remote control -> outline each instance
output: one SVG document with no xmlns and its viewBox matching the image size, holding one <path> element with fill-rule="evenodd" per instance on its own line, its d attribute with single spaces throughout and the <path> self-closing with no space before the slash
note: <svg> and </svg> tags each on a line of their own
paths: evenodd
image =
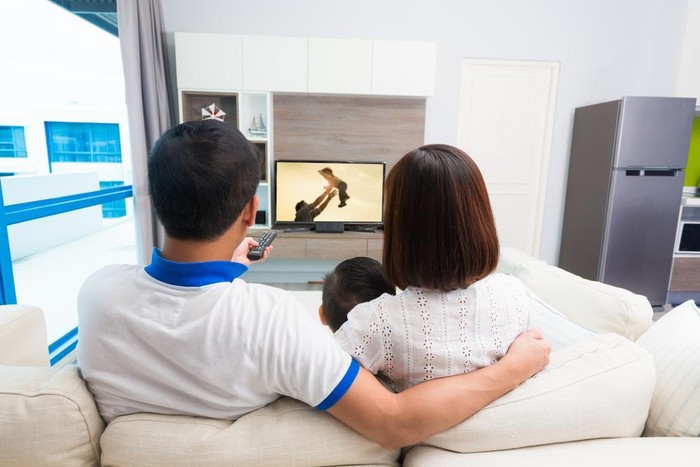
<svg viewBox="0 0 700 467">
<path fill-rule="evenodd" d="M 258 246 L 251 249 L 247 254 L 247 258 L 252 261 L 257 261 L 261 259 L 266 249 L 272 242 L 277 235 L 277 232 L 273 231 L 266 231 L 258 240 Z"/>
</svg>

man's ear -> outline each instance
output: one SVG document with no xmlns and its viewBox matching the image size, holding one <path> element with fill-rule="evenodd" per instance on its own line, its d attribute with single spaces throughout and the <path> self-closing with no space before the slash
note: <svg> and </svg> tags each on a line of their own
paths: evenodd
<svg viewBox="0 0 700 467">
<path fill-rule="evenodd" d="M 321 323 L 324 325 L 328 326 L 328 322 L 325 315 L 322 304 L 320 305 L 318 309 L 319 318 Z"/>
<path fill-rule="evenodd" d="M 244 208 L 242 215 L 243 215 L 243 220 L 248 227 L 254 226 L 256 216 L 260 201 L 257 195 L 254 195 Z"/>
</svg>

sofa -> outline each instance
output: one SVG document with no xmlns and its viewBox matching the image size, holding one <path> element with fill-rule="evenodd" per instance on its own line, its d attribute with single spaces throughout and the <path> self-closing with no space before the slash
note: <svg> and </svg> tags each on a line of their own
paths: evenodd
<svg viewBox="0 0 700 467">
<path fill-rule="evenodd" d="M 699 465 L 700 449 L 700 312 L 692 302 L 683 303 L 653 322 L 653 310 L 645 298 L 622 289 L 581 278 L 513 249 L 504 248 L 498 268 L 521 279 L 544 309 L 544 327 L 567 327 L 551 356 L 550 364 L 543 371 L 458 425 L 415 446 L 389 451 L 357 434 L 327 414 L 285 397 L 235 421 L 142 413 L 118 417 L 106 426 L 100 417 L 92 397 L 75 364 L 49 368 L 43 310 L 27 305 L 0 306 L 0 466 L 46 465 L 299 465 L 509 466 L 576 465 L 616 466 Z M 293 292 L 309 312 L 314 314 L 320 300 L 319 292 Z"/>
</svg>

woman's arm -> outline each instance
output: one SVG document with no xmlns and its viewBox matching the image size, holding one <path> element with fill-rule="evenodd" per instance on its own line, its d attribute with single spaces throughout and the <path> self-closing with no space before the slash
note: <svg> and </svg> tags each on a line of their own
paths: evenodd
<svg viewBox="0 0 700 467">
<path fill-rule="evenodd" d="M 393 393 L 382 386 L 371 373 L 362 369 L 348 391 L 328 412 L 366 437 L 390 450 L 422 441 L 435 434 L 449 428 L 466 419 L 493 401 L 515 388 L 525 380 L 539 371 L 548 363 L 551 346 L 538 330 L 530 330 L 519 335 L 511 345 L 506 356 L 494 364 L 470 373 L 432 380 L 412 387 L 398 394 Z"/>
</svg>

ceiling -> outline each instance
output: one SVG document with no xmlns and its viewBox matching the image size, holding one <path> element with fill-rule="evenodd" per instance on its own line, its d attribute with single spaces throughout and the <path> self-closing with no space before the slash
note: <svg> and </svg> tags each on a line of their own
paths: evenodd
<svg viewBox="0 0 700 467">
<path fill-rule="evenodd" d="M 117 0 L 49 0 L 115 36 L 118 36 L 118 25 L 116 4 Z"/>
</svg>

